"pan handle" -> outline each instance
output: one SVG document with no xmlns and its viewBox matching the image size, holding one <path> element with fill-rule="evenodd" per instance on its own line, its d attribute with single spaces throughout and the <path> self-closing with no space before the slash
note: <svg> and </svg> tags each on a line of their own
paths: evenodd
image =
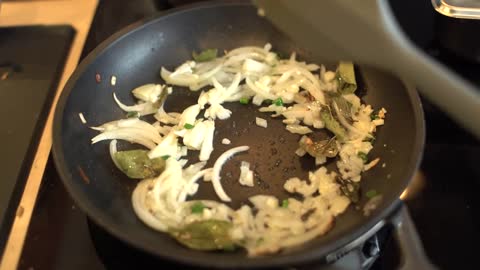
<svg viewBox="0 0 480 270">
<path fill-rule="evenodd" d="M 311 52 L 313 60 L 329 61 L 352 60 L 359 63 L 372 65 L 393 73 L 402 79 L 414 82 L 420 92 L 443 110 L 464 127 L 480 138 L 480 128 L 478 117 L 480 110 L 480 91 L 470 83 L 428 55 L 416 46 L 407 38 L 398 25 L 390 6 L 387 0 L 354 1 L 350 0 L 324 0 L 320 1 L 302 0 L 291 1 L 287 0 L 254 0 L 257 6 L 262 9 L 266 17 L 292 38 Z"/>
<path fill-rule="evenodd" d="M 424 249 L 414 225 L 411 217 L 406 206 L 402 206 L 399 211 L 399 212 L 391 221 L 394 227 L 394 237 L 401 250 L 400 252 L 403 256 L 400 268 L 400 270 L 412 270 L 421 269 L 426 270 L 437 269 L 429 260 L 425 254 Z"/>
</svg>

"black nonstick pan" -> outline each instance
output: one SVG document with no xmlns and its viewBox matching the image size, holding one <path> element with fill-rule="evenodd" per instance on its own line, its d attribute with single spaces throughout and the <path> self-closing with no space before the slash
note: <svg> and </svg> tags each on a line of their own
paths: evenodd
<svg viewBox="0 0 480 270">
<path fill-rule="evenodd" d="M 64 88 L 55 113 L 53 136 L 53 152 L 58 171 L 68 191 L 82 210 L 96 223 L 115 236 L 136 247 L 164 259 L 186 264 L 211 268 L 244 268 L 290 266 L 304 264 L 322 260 L 351 243 L 379 224 L 385 223 L 401 204 L 399 197 L 411 179 L 420 161 L 424 138 L 424 127 L 422 110 L 416 91 L 395 77 L 374 68 L 358 64 L 357 73 L 362 99 L 376 108 L 386 107 L 388 111 L 386 124 L 378 131 L 372 157 L 380 157 L 385 166 L 379 166 L 363 174 L 362 193 L 374 188 L 383 195 L 383 201 L 368 218 L 352 206 L 336 220 L 334 227 L 328 234 L 296 248 L 274 255 L 249 259 L 244 252 L 201 252 L 187 249 L 165 234 L 150 229 L 135 216 L 131 204 L 131 194 L 137 182 L 124 176 L 113 164 L 109 155 L 107 142 L 90 145 L 90 139 L 97 133 L 87 127 L 126 117 L 116 105 L 112 96 L 113 91 L 125 102 L 133 103 L 130 90 L 145 83 L 163 83 L 158 73 L 162 66 L 172 69 L 191 57 L 191 52 L 209 48 L 217 48 L 221 51 L 247 45 L 263 46 L 267 42 L 271 43 L 274 50 L 285 54 L 295 50 L 302 59 L 309 60 L 309 54 L 276 29 L 265 19 L 257 15 L 257 11 L 252 5 L 243 3 L 216 3 L 175 10 L 133 25 L 109 38 L 82 61 Z M 234 158 L 227 163 L 222 171 L 226 192 L 232 196 L 232 206 L 237 207 L 251 195 L 265 193 L 284 198 L 288 195 L 283 191 L 283 181 L 292 176 L 306 176 L 314 167 L 313 160 L 294 156 L 299 136 L 287 132 L 281 122 L 261 113 L 252 105 L 246 106 L 231 102 L 225 106 L 234 112 L 231 119 L 216 122 L 215 149 L 210 160 L 215 160 L 223 151 L 234 146 L 249 145 L 251 150 L 239 158 Z M 198 94 L 176 87 L 166 103 L 166 111 L 180 111 L 196 101 Z M 259 176 L 258 183 L 254 188 L 241 187 L 238 183 L 238 160 L 246 160 L 253 164 Z M 196 197 L 217 199 L 210 184 L 204 183 Z M 255 115 L 269 119 L 269 129 L 264 129 L 254 125 Z M 229 138 L 233 143 L 228 146 L 219 143 L 223 137 Z M 88 124 L 82 124 L 78 113 L 83 113 Z M 116 76 L 116 85 L 112 86 L 109 79 L 112 75 Z M 362 199 L 358 206 L 363 205 L 367 199 Z"/>
</svg>

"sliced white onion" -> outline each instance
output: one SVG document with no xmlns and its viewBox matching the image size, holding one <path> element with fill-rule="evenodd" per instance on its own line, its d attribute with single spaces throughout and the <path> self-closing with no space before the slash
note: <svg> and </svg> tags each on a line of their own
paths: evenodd
<svg viewBox="0 0 480 270">
<path fill-rule="evenodd" d="M 248 77 L 246 79 L 246 83 L 248 87 L 258 95 L 265 99 L 269 99 L 273 100 L 276 99 L 276 96 L 262 89 L 257 85 Z"/>
<path fill-rule="evenodd" d="M 215 124 L 213 120 L 208 120 L 204 122 L 206 126 L 205 137 L 203 141 L 202 146 L 200 151 L 199 160 L 202 161 L 207 161 L 210 157 L 211 154 L 213 150 L 213 140 L 215 129 Z"/>
<path fill-rule="evenodd" d="M 296 134 L 299 134 L 304 135 L 312 132 L 313 131 L 309 128 L 308 127 L 296 124 L 289 124 L 291 125 L 287 125 L 286 128 L 289 132 Z"/>
<path fill-rule="evenodd" d="M 165 136 L 161 142 L 157 145 L 148 154 L 149 158 L 151 159 L 164 156 L 172 156 L 176 159 L 178 141 L 177 136 L 172 132 L 171 132 L 166 136 Z"/>
<path fill-rule="evenodd" d="M 188 147 L 192 149 L 199 150 L 201 149 L 203 142 L 204 141 L 207 129 L 207 125 L 203 122 L 200 122 L 202 121 L 196 123 L 192 130 L 187 130 L 184 136 L 183 137 L 183 143 Z"/>
<path fill-rule="evenodd" d="M 335 72 L 331 71 L 326 71 L 324 75 L 323 81 L 324 80 L 325 82 L 329 82 L 332 81 L 335 77 L 336 76 Z"/>
<path fill-rule="evenodd" d="M 117 121 L 116 124 L 119 128 L 134 128 L 138 129 L 151 133 L 151 135 L 155 137 L 154 141 L 156 142 L 161 138 L 158 136 L 158 130 L 149 123 L 144 121 L 137 118 L 130 118 L 128 119 L 122 119 Z"/>
<path fill-rule="evenodd" d="M 183 86 L 187 87 L 193 84 L 197 83 L 199 76 L 195 74 L 183 74 L 175 76 L 172 76 L 172 72 L 169 71 L 162 67 L 161 70 L 161 76 L 167 83 L 180 86 Z"/>
<path fill-rule="evenodd" d="M 132 94 L 137 98 L 145 102 L 155 103 L 158 99 L 164 87 L 165 86 L 163 86 L 159 84 L 147 84 L 140 86 L 132 90 Z"/>
<path fill-rule="evenodd" d="M 240 172 L 239 183 L 242 185 L 252 187 L 254 186 L 254 180 L 253 173 L 250 169 L 250 163 L 246 162 L 247 161 L 242 161 L 240 167 Z"/>
<path fill-rule="evenodd" d="M 142 181 L 138 183 L 132 194 L 132 204 L 134 211 L 139 218 L 147 225 L 156 230 L 163 231 L 168 231 L 168 226 L 150 212 L 152 210 L 146 205 L 147 194 L 149 190 L 152 180 L 148 179 Z"/>
<path fill-rule="evenodd" d="M 178 198 L 179 203 L 180 202 L 184 202 L 186 199 L 187 195 L 193 196 L 196 193 L 189 192 L 192 190 L 190 190 L 193 185 L 208 172 L 212 170 L 213 169 L 209 168 L 198 172 L 195 174 L 190 178 L 180 194 Z"/>
<path fill-rule="evenodd" d="M 259 111 L 262 112 L 270 112 L 281 113 L 287 109 L 283 106 L 278 106 L 274 104 L 272 104 L 267 107 L 263 107 L 259 108 Z"/>
<path fill-rule="evenodd" d="M 206 118 L 217 119 L 217 118 L 222 120 L 227 119 L 231 116 L 232 112 L 221 105 L 217 103 L 213 103 L 207 110 L 206 109 L 204 115 Z"/>
<path fill-rule="evenodd" d="M 190 90 L 194 91 L 198 90 L 209 83 L 210 79 L 214 77 L 215 74 L 219 72 L 222 68 L 222 67 L 221 63 L 214 68 L 209 71 L 199 75 L 198 78 L 197 82 L 193 83 L 195 84 L 190 85 Z"/>
<path fill-rule="evenodd" d="M 289 125 L 298 124 L 300 123 L 299 120 L 298 120 L 294 118 L 288 118 L 281 121 L 284 122 L 282 123 Z"/>
<path fill-rule="evenodd" d="M 148 148 L 148 149 L 152 149 L 156 147 L 156 145 L 153 141 L 146 137 L 140 132 L 134 129 L 120 129 L 112 131 L 107 131 L 96 136 L 91 140 L 93 144 L 103 140 L 107 140 L 118 139 L 140 144 Z"/>
<path fill-rule="evenodd" d="M 378 164 L 380 160 L 380 158 L 377 158 L 373 160 L 367 164 L 364 165 L 363 171 L 367 171 L 369 170 Z"/>
<path fill-rule="evenodd" d="M 111 81 L 110 82 L 112 86 L 115 86 L 116 84 L 116 80 L 117 80 L 116 76 L 112 75 L 111 77 Z"/>
<path fill-rule="evenodd" d="M 242 70 L 244 74 L 248 74 L 253 73 L 253 74 L 258 73 L 264 73 L 269 71 L 270 69 L 271 68 L 267 65 L 261 62 L 253 60 L 254 59 L 246 59 L 243 64 L 242 69 Z"/>
<path fill-rule="evenodd" d="M 107 126 L 104 130 L 104 132 L 113 132 L 120 131 L 124 133 L 127 132 L 133 136 L 140 136 L 148 139 L 158 144 L 162 139 L 157 130 L 152 126 L 146 122 L 140 121 L 132 123 L 128 123 L 125 118 L 125 120 L 119 120 L 115 126 Z M 136 118 L 131 120 L 137 120 Z"/>
<path fill-rule="evenodd" d="M 193 69 L 196 65 L 196 62 L 194 61 L 187 61 L 184 63 L 176 68 L 174 72 L 169 75 L 172 77 L 177 77 L 180 75 L 188 74 L 192 74 L 193 72 L 192 67 Z"/>
<path fill-rule="evenodd" d="M 231 199 L 225 192 L 221 184 L 220 179 L 221 181 L 220 172 L 222 167 L 226 161 L 234 155 L 240 152 L 248 151 L 250 147 L 246 146 L 240 146 L 228 150 L 221 155 L 220 156 L 216 161 L 213 167 L 212 176 L 212 182 L 215 192 L 217 195 L 222 201 L 229 202 L 231 201 Z"/>
<path fill-rule="evenodd" d="M 296 155 L 300 157 L 304 156 L 306 154 L 306 150 L 305 150 L 302 148 L 298 148 L 295 152 Z"/>
<path fill-rule="evenodd" d="M 112 160 L 117 168 L 121 168 L 120 167 L 115 157 L 115 155 L 117 152 L 117 141 L 115 138 L 113 141 L 112 139 L 109 145 L 109 152 Z"/>
<path fill-rule="evenodd" d="M 207 171 L 204 176 L 204 179 L 203 177 L 204 182 L 210 182 L 212 179 L 212 174 L 213 170 L 209 170 L 211 171 Z"/>
<path fill-rule="evenodd" d="M 243 54 L 248 53 L 256 53 L 260 55 L 266 55 L 267 51 L 263 48 L 254 46 L 247 46 L 243 47 L 240 47 L 232 50 L 227 53 L 227 56 L 231 56 Z"/>
<path fill-rule="evenodd" d="M 114 100 L 121 109 L 127 112 L 137 112 L 141 115 L 146 115 L 155 113 L 157 110 L 153 105 L 152 103 L 147 102 L 131 106 L 128 106 L 122 103 L 117 97 L 115 93 L 113 93 Z"/>
<path fill-rule="evenodd" d="M 159 125 L 156 127 L 159 133 L 163 135 L 168 135 L 171 131 L 172 127 L 168 126 L 163 126 Z"/>
<path fill-rule="evenodd" d="M 371 122 L 376 126 L 379 126 L 384 125 L 384 119 L 376 119 Z"/>
<path fill-rule="evenodd" d="M 196 118 L 200 111 L 200 105 L 196 104 L 191 106 L 190 106 L 184 110 L 180 117 L 180 119 L 178 125 L 181 128 L 183 128 L 185 124 L 194 124 L 196 120 Z"/>
<path fill-rule="evenodd" d="M 181 156 L 187 156 L 188 154 L 188 148 L 184 146 L 182 148 L 181 146 L 180 155 Z"/>
<path fill-rule="evenodd" d="M 159 108 L 157 113 L 154 115 L 155 119 L 164 124 L 178 124 L 180 120 L 180 115 L 172 113 L 166 113 L 163 107 L 163 106 Z"/>
<path fill-rule="evenodd" d="M 260 95 L 259 96 L 258 94 L 254 96 L 252 102 L 255 105 L 260 106 L 265 99 Z"/>
<path fill-rule="evenodd" d="M 326 160 L 326 156 L 316 156 L 315 159 L 315 165 L 318 165 L 316 166 L 326 163 L 327 159 Z"/>
<path fill-rule="evenodd" d="M 295 237 L 290 237 L 281 243 L 281 246 L 285 248 L 286 247 L 290 247 L 298 245 L 302 243 L 304 243 L 313 239 L 328 232 L 333 225 L 334 220 L 333 216 L 329 215 L 325 215 L 324 217 L 320 219 L 320 223 L 313 229 L 305 233 L 298 235 L 293 236 Z"/>
<path fill-rule="evenodd" d="M 188 160 L 186 159 L 182 159 L 178 160 L 178 161 L 181 167 L 184 167 L 188 162 Z"/>
<path fill-rule="evenodd" d="M 255 120 L 256 125 L 264 128 L 267 128 L 268 124 L 267 120 L 266 120 L 262 118 L 256 117 Z"/>
<path fill-rule="evenodd" d="M 83 114 L 84 113 L 80 113 L 78 114 L 80 119 L 83 124 L 86 124 L 87 122 Z"/>
</svg>

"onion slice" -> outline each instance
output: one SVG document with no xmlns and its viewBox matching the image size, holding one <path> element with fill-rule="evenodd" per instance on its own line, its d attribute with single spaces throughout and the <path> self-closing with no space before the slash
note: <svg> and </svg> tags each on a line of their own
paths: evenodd
<svg viewBox="0 0 480 270">
<path fill-rule="evenodd" d="M 238 147 L 232 148 L 223 153 L 216 161 L 213 167 L 212 178 L 212 182 L 215 192 L 217 195 L 222 201 L 229 202 L 231 201 L 231 199 L 225 192 L 221 184 L 220 179 L 221 181 L 220 173 L 221 169 L 226 161 L 234 155 L 240 152 L 243 152 L 249 150 L 249 146 L 240 146 Z"/>
<path fill-rule="evenodd" d="M 117 168 L 121 168 L 116 160 L 115 155 L 117 152 L 117 140 L 115 139 L 113 140 L 111 140 L 109 147 L 110 157 L 111 155 L 112 160 L 116 166 Z"/>
<path fill-rule="evenodd" d="M 146 115 L 155 113 L 157 110 L 153 104 L 149 102 L 147 102 L 135 105 L 129 106 L 122 103 L 117 97 L 115 93 L 113 93 L 113 95 L 114 99 L 117 104 L 123 111 L 130 112 L 137 112 L 141 115 Z"/>
<path fill-rule="evenodd" d="M 154 216 L 150 211 L 146 204 L 147 195 L 149 191 L 149 187 L 153 181 L 151 179 L 147 179 L 140 182 L 134 190 L 132 194 L 132 203 L 134 211 L 139 218 L 147 225 L 152 228 L 161 231 L 166 231 L 169 227 L 159 219 Z"/>
</svg>

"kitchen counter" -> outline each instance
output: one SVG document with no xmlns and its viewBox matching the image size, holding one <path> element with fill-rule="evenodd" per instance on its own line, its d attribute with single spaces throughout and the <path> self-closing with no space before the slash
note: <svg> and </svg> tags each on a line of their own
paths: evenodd
<svg viewBox="0 0 480 270">
<path fill-rule="evenodd" d="M 1 2 L 0 19 L 0 27 L 35 25 L 70 25 L 75 29 L 76 33 L 59 82 L 58 87 L 53 99 L 52 108 L 48 114 L 45 126 L 41 134 L 26 181 L 25 187 L 13 223 L 0 265 L 0 269 L 15 269 L 19 259 L 35 205 L 38 192 L 50 152 L 52 141 L 51 131 L 54 108 L 59 95 L 66 81 L 77 65 L 80 58 L 91 23 L 97 6 L 97 0 L 61 0 L 57 1 L 37 1 Z"/>
</svg>

